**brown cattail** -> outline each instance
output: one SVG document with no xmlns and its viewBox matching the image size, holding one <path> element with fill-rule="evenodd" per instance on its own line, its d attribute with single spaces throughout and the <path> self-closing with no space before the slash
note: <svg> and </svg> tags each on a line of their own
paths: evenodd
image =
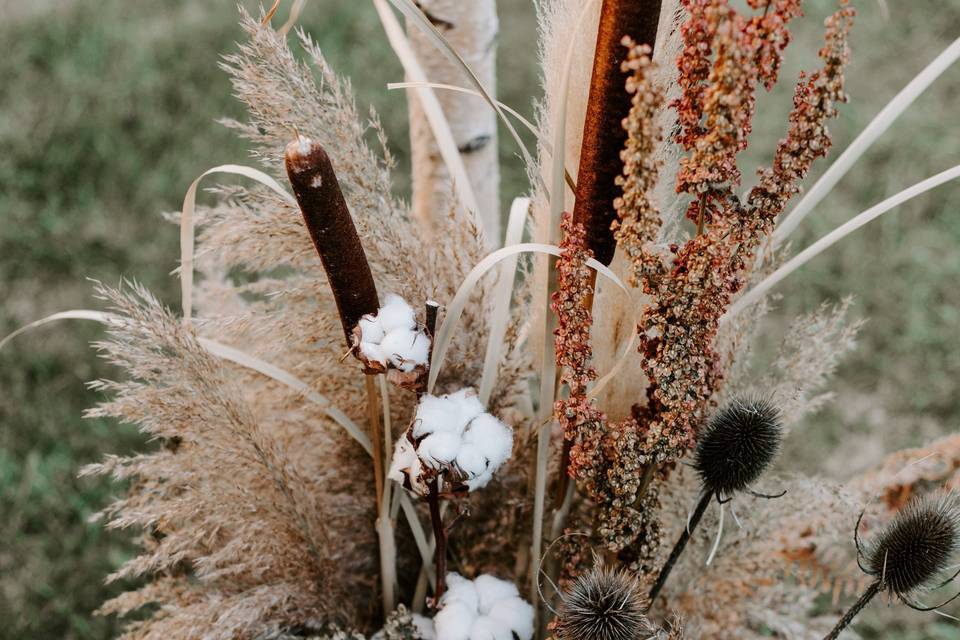
<svg viewBox="0 0 960 640">
<path fill-rule="evenodd" d="M 313 242 L 320 257 L 332 290 L 348 345 L 352 346 L 351 332 L 364 314 L 377 314 L 379 303 L 375 283 L 360 240 L 345 201 L 329 157 L 320 144 L 301 136 L 296 140 L 288 144 L 285 151 L 285 163 L 289 179 Z"/>
<path fill-rule="evenodd" d="M 621 188 L 615 183 L 622 171 L 620 153 L 626 141 L 626 133 L 621 123 L 629 113 L 632 97 L 625 89 L 625 76 L 620 67 L 629 50 L 622 43 L 623 36 L 629 36 L 638 44 L 654 45 L 660 13 L 661 0 L 603 0 L 587 110 L 585 119 L 573 219 L 575 223 L 584 225 L 587 231 L 587 243 L 597 261 L 608 264 L 612 261 L 616 245 L 611 225 L 617 218 L 613 202 L 621 193 Z"/>
</svg>

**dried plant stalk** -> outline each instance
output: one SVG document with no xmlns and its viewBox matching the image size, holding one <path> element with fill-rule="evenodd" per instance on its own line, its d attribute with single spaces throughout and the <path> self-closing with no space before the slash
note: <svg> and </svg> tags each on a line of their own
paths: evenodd
<svg viewBox="0 0 960 640">
<path fill-rule="evenodd" d="M 616 245 L 611 227 L 616 218 L 614 201 L 622 192 L 616 181 L 622 170 L 621 154 L 627 135 L 621 124 L 631 108 L 631 96 L 623 90 L 625 78 L 621 66 L 627 55 L 627 49 L 621 42 L 626 35 L 643 44 L 654 45 L 659 20 L 660 0 L 604 0 L 601 11 L 594 64 L 584 128 L 573 220 L 575 224 L 582 224 L 586 229 L 589 248 L 597 260 L 606 265 L 612 261 Z"/>
<path fill-rule="evenodd" d="M 309 232 L 327 275 L 340 317 L 347 343 L 352 346 L 351 333 L 363 315 L 377 313 L 379 304 L 376 287 L 366 256 L 341 190 L 330 159 L 321 145 L 303 137 L 288 144 L 285 153 L 285 162 L 289 178 Z"/>
</svg>

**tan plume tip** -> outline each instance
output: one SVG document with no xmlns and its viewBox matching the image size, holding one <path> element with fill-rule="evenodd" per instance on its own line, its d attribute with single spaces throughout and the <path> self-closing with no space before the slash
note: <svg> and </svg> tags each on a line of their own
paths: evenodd
<svg viewBox="0 0 960 640">
<path fill-rule="evenodd" d="M 290 142 L 285 149 L 285 163 L 289 179 L 312 240 L 320 257 L 334 296 L 348 345 L 352 345 L 350 333 L 364 315 L 377 313 L 379 303 L 375 283 L 364 250 L 345 201 L 330 158 L 321 145 L 299 135 L 297 140 Z"/>
<path fill-rule="evenodd" d="M 638 43 L 653 46 L 656 36 L 661 3 L 657 1 L 621 0 L 604 0 L 601 12 L 588 104 L 584 126 L 575 205 L 573 215 L 575 223 L 584 225 L 587 231 L 587 241 L 595 259 L 607 265 L 613 260 L 616 244 L 611 226 L 617 217 L 613 201 L 622 194 L 622 189 L 615 183 L 623 168 L 620 153 L 626 143 L 626 133 L 621 124 L 630 111 L 632 97 L 625 89 L 626 78 L 621 66 L 629 51 L 622 43 L 624 36 L 629 36 Z"/>
</svg>

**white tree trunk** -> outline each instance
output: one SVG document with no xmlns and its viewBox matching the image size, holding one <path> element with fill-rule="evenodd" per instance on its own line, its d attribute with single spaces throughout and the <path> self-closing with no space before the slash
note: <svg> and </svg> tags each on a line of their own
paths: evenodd
<svg viewBox="0 0 960 640">
<path fill-rule="evenodd" d="M 476 213 L 488 245 L 494 248 L 502 243 L 499 207 L 499 170 L 497 150 L 497 124 L 495 112 L 481 97 L 437 88 L 436 93 L 462 157 L 479 209 Z M 475 73 L 492 96 L 496 96 L 496 41 L 498 30 L 496 0 L 420 0 L 417 4 Z M 413 183 L 412 200 L 413 212 L 425 230 L 434 229 L 434 221 L 447 215 L 452 205 L 451 179 L 419 102 L 412 92 L 408 92 Z M 416 26 L 408 24 L 408 36 L 429 81 L 472 88 L 462 70 L 445 58 Z"/>
</svg>

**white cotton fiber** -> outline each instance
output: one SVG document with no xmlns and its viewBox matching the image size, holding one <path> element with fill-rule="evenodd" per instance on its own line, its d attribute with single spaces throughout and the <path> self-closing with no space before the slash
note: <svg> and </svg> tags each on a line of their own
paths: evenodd
<svg viewBox="0 0 960 640">
<path fill-rule="evenodd" d="M 490 575 L 484 574 L 476 578 L 474 582 L 477 592 L 479 602 L 478 609 L 480 614 L 484 615 L 488 614 L 495 603 L 501 600 L 520 596 L 516 586 L 511 582 L 499 579 Z"/>
<path fill-rule="evenodd" d="M 446 577 L 447 590 L 442 599 L 443 603 L 452 602 L 458 602 L 466 605 L 473 611 L 477 610 L 479 601 L 477 592 L 473 581 L 467 579 L 456 573 L 449 572 Z"/>
<path fill-rule="evenodd" d="M 433 433 L 420 442 L 417 449 L 418 456 L 424 463 L 433 468 L 453 462 L 456 458 L 461 446 L 461 440 L 457 434 L 442 431 Z"/>
<path fill-rule="evenodd" d="M 469 491 L 473 491 L 485 487 L 492 480 L 494 471 L 493 467 L 489 467 L 488 469 L 475 477 L 468 480 L 465 483 Z"/>
<path fill-rule="evenodd" d="M 413 623 L 422 640 L 435 640 L 434 624 L 432 620 L 422 615 L 413 612 L 412 617 Z"/>
<path fill-rule="evenodd" d="M 514 640 L 510 628 L 500 622 L 484 617 L 480 617 L 474 621 L 470 631 L 469 640 Z"/>
<path fill-rule="evenodd" d="M 534 630 L 534 612 L 532 606 L 519 597 L 513 597 L 497 601 L 492 605 L 488 614 L 488 618 L 499 622 L 510 629 L 522 640 L 531 640 Z"/>
<path fill-rule="evenodd" d="M 387 364 L 387 358 L 380 345 L 370 342 L 360 342 L 360 351 L 366 360 L 373 362 L 375 361 L 385 365 Z"/>
<path fill-rule="evenodd" d="M 416 415 L 413 426 L 413 437 L 418 439 L 427 434 L 437 431 L 453 431 L 454 424 L 450 417 L 452 411 L 455 411 L 455 405 L 445 396 L 423 395 L 417 408 Z"/>
<path fill-rule="evenodd" d="M 508 460 L 512 452 L 513 436 L 511 429 L 491 414 L 484 413 L 476 417 L 471 423 L 464 436 L 464 444 L 469 447 L 475 448 L 490 461 L 490 465 L 494 468 L 498 467 Z"/>
<path fill-rule="evenodd" d="M 462 425 L 461 429 L 471 422 L 475 418 L 483 413 L 485 409 L 476 392 L 470 388 L 465 388 L 448 395 L 451 401 L 456 402 L 458 413 L 458 424 Z"/>
<path fill-rule="evenodd" d="M 488 461 L 486 457 L 474 447 L 466 446 L 462 446 L 456 460 L 457 465 L 460 470 L 472 477 L 478 476 L 486 471 L 488 466 Z"/>
<path fill-rule="evenodd" d="M 388 334 L 393 331 L 401 329 L 412 330 L 416 327 L 416 323 L 415 314 L 412 308 L 401 297 L 394 294 L 387 294 L 384 306 L 379 309 L 377 316 L 383 330 Z"/>
<path fill-rule="evenodd" d="M 413 347 L 417 337 L 417 332 L 406 329 L 391 330 L 385 336 L 380 345 L 383 352 L 392 365 L 399 368 L 404 359 L 404 354 L 408 353 Z"/>
<path fill-rule="evenodd" d="M 405 351 L 400 352 L 402 359 L 402 364 L 397 366 L 403 371 L 411 371 L 418 365 L 425 365 L 428 361 L 430 345 L 430 341 L 426 334 L 422 332 L 416 332 L 413 344 Z"/>
<path fill-rule="evenodd" d="M 437 640 L 470 640 L 470 632 L 477 614 L 475 610 L 463 603 L 454 601 L 443 606 L 434 617 L 434 626 Z"/>
<path fill-rule="evenodd" d="M 367 342 L 379 344 L 386 335 L 376 315 L 369 314 L 362 317 L 359 323 L 361 334 L 361 342 Z"/>
</svg>

